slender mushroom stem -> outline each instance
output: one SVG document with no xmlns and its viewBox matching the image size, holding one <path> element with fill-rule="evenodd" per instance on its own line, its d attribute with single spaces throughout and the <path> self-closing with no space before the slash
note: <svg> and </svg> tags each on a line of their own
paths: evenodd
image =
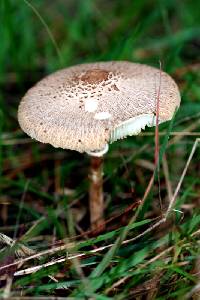
<svg viewBox="0 0 200 300">
<path fill-rule="evenodd" d="M 91 228 L 93 229 L 97 229 L 98 227 L 103 225 L 104 221 L 104 207 L 103 186 L 103 156 L 99 157 L 91 156 L 90 169 L 90 174 L 89 178 L 90 178 L 89 198 L 90 216 L 90 220 Z"/>
</svg>

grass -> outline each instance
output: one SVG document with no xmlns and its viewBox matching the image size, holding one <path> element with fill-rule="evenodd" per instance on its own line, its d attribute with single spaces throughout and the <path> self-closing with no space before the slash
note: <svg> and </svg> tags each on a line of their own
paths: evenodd
<svg viewBox="0 0 200 300">
<path fill-rule="evenodd" d="M 62 1 L 32 0 L 26 1 L 0 0 L 0 34 L 1 38 L 0 57 L 0 236 L 2 248 L 0 254 L 0 298 L 28 297 L 32 299 L 52 299 L 56 297 L 74 299 L 199 299 L 199 238 L 200 234 L 199 195 L 200 190 L 199 161 L 199 145 L 196 139 L 200 136 L 199 41 L 199 30 L 200 8 L 196 1 L 147 1 L 143 0 L 107 1 L 90 0 Z M 89 230 L 87 197 L 88 183 L 87 177 L 88 157 L 72 151 L 65 151 L 35 142 L 22 133 L 17 122 L 17 108 L 20 100 L 28 88 L 44 76 L 60 68 L 79 63 L 111 59 L 136 61 L 159 67 L 160 60 L 163 69 L 173 76 L 180 88 L 182 97 L 181 106 L 171 124 L 164 124 L 159 127 L 161 149 L 159 179 L 157 175 L 150 190 L 146 190 L 154 172 L 154 130 L 148 129 L 140 135 L 112 144 L 109 153 L 105 156 L 104 181 L 106 206 L 106 229 L 98 234 Z M 148 230 L 161 219 L 181 178 L 183 180 L 172 208 L 166 222 L 162 222 L 153 230 Z M 186 164 L 194 144 L 196 148 L 188 166 Z M 139 205 L 145 194 L 145 190 L 149 192 L 142 206 Z M 162 202 L 162 212 L 160 208 L 159 196 Z M 13 238 L 16 242 L 11 246 Z M 182 173 L 185 168 L 186 174 Z"/>
</svg>

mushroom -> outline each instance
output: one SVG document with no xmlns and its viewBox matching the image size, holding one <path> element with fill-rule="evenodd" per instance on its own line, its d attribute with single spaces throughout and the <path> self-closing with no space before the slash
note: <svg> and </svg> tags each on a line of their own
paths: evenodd
<svg viewBox="0 0 200 300">
<path fill-rule="evenodd" d="M 160 90 L 159 97 L 159 123 L 167 121 L 171 119 L 176 108 L 180 103 L 180 96 L 178 88 L 175 82 L 168 74 L 153 67 L 141 64 L 124 61 L 112 61 L 110 62 L 100 62 L 77 65 L 56 72 L 46 77 L 40 81 L 25 94 L 19 106 L 18 113 L 18 118 L 20 126 L 28 135 L 37 140 L 44 143 L 48 143 L 55 147 L 74 150 L 87 153 L 91 156 L 89 202 L 90 210 L 90 220 L 92 228 L 94 229 L 103 224 L 103 216 L 104 210 L 102 181 L 103 171 L 103 156 L 108 150 L 108 144 L 131 135 L 137 135 L 147 126 L 154 126 L 156 123 L 156 102 L 158 90 Z"/>
</svg>

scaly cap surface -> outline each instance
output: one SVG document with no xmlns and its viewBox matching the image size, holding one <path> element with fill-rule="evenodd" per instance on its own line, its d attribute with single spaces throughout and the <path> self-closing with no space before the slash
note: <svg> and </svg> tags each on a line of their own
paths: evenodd
<svg viewBox="0 0 200 300">
<path fill-rule="evenodd" d="M 176 84 L 172 78 L 164 72 L 150 66 L 124 61 L 111 61 L 77 65 L 56 72 L 46 77 L 40 81 L 25 94 L 19 106 L 18 114 L 18 118 L 21 128 L 29 135 L 33 138 L 41 142 L 50 144 L 56 147 L 75 150 L 81 152 L 89 152 L 101 149 L 108 143 L 127 136 L 137 134 L 147 126 L 155 126 L 156 103 L 161 74 L 159 122 L 163 122 L 171 119 L 176 108 L 180 103 L 180 95 Z"/>
</svg>

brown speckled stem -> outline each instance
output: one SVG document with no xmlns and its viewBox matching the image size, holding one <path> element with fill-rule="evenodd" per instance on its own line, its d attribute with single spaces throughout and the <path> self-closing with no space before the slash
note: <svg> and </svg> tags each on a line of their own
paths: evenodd
<svg viewBox="0 0 200 300">
<path fill-rule="evenodd" d="M 104 207 L 103 186 L 103 157 L 95 157 L 91 156 L 90 171 L 90 177 L 89 175 L 90 181 L 89 196 L 90 216 L 90 220 L 91 228 L 96 230 L 99 226 L 103 227 L 102 226 L 104 222 L 104 216 L 103 218 L 104 212 Z"/>
</svg>

